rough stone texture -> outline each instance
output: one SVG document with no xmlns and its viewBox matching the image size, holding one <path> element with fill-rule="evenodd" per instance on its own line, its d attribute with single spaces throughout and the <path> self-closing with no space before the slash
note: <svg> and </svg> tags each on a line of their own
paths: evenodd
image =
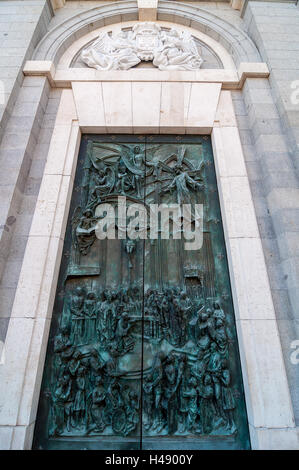
<svg viewBox="0 0 299 470">
<path fill-rule="evenodd" d="M 29 86 L 28 79 L 21 90 L 23 79 L 22 69 L 25 62 L 32 54 L 36 45 L 45 33 L 53 13 L 49 3 L 45 0 L 4 1 L 0 3 L 0 147 L 0 170 L 1 174 L 0 189 L 0 278 L 5 268 L 5 287 L 0 284 L 0 300 L 2 312 L 0 316 L 0 340 L 5 336 L 11 304 L 13 299 L 13 286 L 17 283 L 18 273 L 17 261 L 8 258 L 10 240 L 15 228 L 18 224 L 18 209 L 23 197 L 23 193 L 33 151 L 39 131 L 46 104 L 45 98 L 49 88 L 44 79 L 34 79 Z M 25 245 L 23 239 L 18 248 L 19 265 L 21 262 L 21 247 Z M 9 260 L 8 265 L 4 263 Z"/>
<path fill-rule="evenodd" d="M 18 208 L 21 202 L 26 177 L 29 169 L 31 157 L 36 141 L 45 106 L 44 94 L 49 87 L 44 79 L 37 79 L 28 87 L 28 79 L 22 88 L 23 78 L 22 69 L 25 62 L 32 54 L 37 43 L 45 33 L 53 12 L 46 0 L 4 1 L 0 2 L 0 157 L 0 170 L 1 174 L 0 189 L 0 279 L 3 272 L 9 249 L 10 238 L 14 230 Z M 17 280 L 15 263 L 10 263 L 6 274 L 7 290 L 2 293 L 1 300 L 7 306 L 8 299 L 10 290 Z M 6 329 L 7 321 L 1 317 L 0 328 L 0 335 L 4 334 Z M 6 317 L 10 311 L 6 307 Z"/>
<path fill-rule="evenodd" d="M 30 58 L 37 44 L 46 32 L 48 25 L 53 13 L 49 3 L 45 0 L 32 0 L 14 1 L 2 0 L 0 3 L 0 106 L 0 140 L 3 134 L 7 120 L 11 114 L 17 95 L 23 80 L 22 67 L 25 61 Z"/>
<path fill-rule="evenodd" d="M 1 198 L 0 211 L 0 257 L 1 261 L 0 268 L 0 277 L 3 271 L 3 267 L 7 257 L 11 235 L 14 230 L 18 207 L 21 201 L 26 177 L 29 171 L 30 161 L 40 128 L 40 123 L 44 112 L 46 95 L 49 91 L 49 85 L 44 77 L 37 77 L 35 80 L 30 77 L 24 81 L 21 91 L 18 95 L 16 102 L 6 126 L 5 134 L 0 145 L 0 171 L 2 176 L 0 183 Z"/>
<path fill-rule="evenodd" d="M 293 159 L 297 171 L 299 167 L 299 94 L 297 90 L 299 89 L 299 65 L 298 54 L 299 46 L 298 42 L 299 26 L 299 7 L 294 4 L 276 3 L 271 3 L 271 9 L 269 3 L 259 2 L 249 2 L 244 18 L 249 34 L 258 46 L 260 52 L 263 59 L 267 63 L 271 73 L 270 77 L 270 81 L 273 94 L 282 122 L 285 132 L 288 138 L 289 149 Z"/>
<path fill-rule="evenodd" d="M 277 109 L 271 100 L 270 88 L 268 80 L 260 79 L 247 79 L 243 92 L 233 92 L 233 100 L 242 142 L 251 189 L 269 277 L 285 362 L 293 403 L 295 415 L 298 414 L 299 400 L 297 383 L 299 379 L 298 367 L 290 363 L 290 343 L 299 337 L 299 328 L 298 315 L 291 305 L 288 278 L 285 272 L 283 263 L 285 256 L 289 257 L 287 242 L 284 228 L 294 220 L 293 209 L 280 208 L 284 204 L 291 204 L 294 197 L 293 192 L 299 187 L 291 157 L 285 147 L 286 136 L 281 125 Z M 270 209 L 274 191 L 279 191 L 279 195 Z M 282 199 L 281 190 L 290 192 L 290 195 L 286 194 L 284 203 Z M 296 247 L 296 241 L 292 237 L 292 242 Z M 286 249 L 281 249 L 282 244 Z"/>
<path fill-rule="evenodd" d="M 52 19 L 48 27 L 48 30 L 52 29 L 55 26 L 61 23 L 67 19 L 71 16 L 85 12 L 86 10 L 107 4 L 107 1 L 87 0 L 81 1 L 83 0 L 79 0 L 75 1 L 67 1 L 64 6 L 65 7 L 55 10 L 55 14 Z"/>
<path fill-rule="evenodd" d="M 244 20 L 249 34 L 259 49 L 262 58 L 268 65 L 270 72 L 270 81 L 258 80 L 248 80 L 244 88 L 244 99 L 248 125 L 255 150 L 250 153 L 248 165 L 252 173 L 251 183 L 256 206 L 260 208 L 263 200 L 264 213 L 260 218 L 260 230 L 264 243 L 264 248 L 272 289 L 290 387 L 293 401 L 296 423 L 299 424 L 299 395 L 298 386 L 299 374 L 298 367 L 290 362 L 291 342 L 299 337 L 299 319 L 298 300 L 299 271 L 298 266 L 299 256 L 299 184 L 298 179 L 299 157 L 299 92 L 294 96 L 299 86 L 299 82 L 293 82 L 299 79 L 298 44 L 299 22 L 299 8 L 295 4 L 259 2 L 249 2 L 245 13 Z M 256 159 L 252 160 L 254 152 Z"/>
<path fill-rule="evenodd" d="M 42 78 L 35 78 L 29 77 L 24 80 L 23 86 L 17 100 L 13 115 L 8 122 L 5 140 L 0 147 L 0 170 L 2 175 L 0 190 L 5 190 L 13 193 L 12 183 L 8 187 L 9 179 L 18 176 L 19 180 L 17 193 L 18 197 L 14 193 L 15 207 L 11 225 L 3 229 L 4 235 L 11 235 L 9 241 L 5 243 L 6 252 L 3 255 L 1 266 L 3 270 L 2 280 L 0 284 L 0 341 L 4 339 L 6 332 L 25 249 L 45 164 L 60 99 L 61 91 L 57 90 L 50 91 L 48 83 Z M 30 142 L 28 150 L 24 152 L 22 140 L 20 146 L 16 140 L 16 133 L 24 132 L 24 140 L 30 132 L 30 119 L 36 122 L 31 126 L 33 135 Z M 28 116 L 14 116 L 15 112 L 23 112 L 27 109 L 33 116 L 37 106 L 40 106 L 39 119 Z M 39 98 L 43 93 L 43 98 L 40 105 L 38 104 Z M 6 201 L 1 199 L 0 209 Z M 22 99 L 29 100 L 22 103 Z M 38 101 L 33 101 L 35 96 Z M 5 176 L 7 184 L 5 187 Z M 5 242 L 2 237 L 1 242 Z"/>
</svg>

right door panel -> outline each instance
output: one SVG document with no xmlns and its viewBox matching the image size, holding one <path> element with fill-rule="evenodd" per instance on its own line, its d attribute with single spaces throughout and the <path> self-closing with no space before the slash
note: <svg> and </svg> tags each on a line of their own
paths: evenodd
<svg viewBox="0 0 299 470">
<path fill-rule="evenodd" d="M 146 141 L 146 167 L 153 170 L 145 172 L 145 203 L 153 225 L 155 208 L 150 205 L 172 205 L 174 210 L 170 214 L 170 237 L 167 238 L 167 223 L 161 219 L 156 231 L 156 238 L 145 239 L 144 262 L 143 363 L 142 392 L 142 448 L 150 449 L 248 449 L 250 445 L 246 412 L 226 252 L 210 137 L 204 136 L 147 136 Z M 187 251 L 182 215 L 189 215 L 190 231 L 195 229 L 195 217 L 202 228 L 202 243 Z M 195 204 L 201 205 L 195 213 Z M 181 213 L 175 212 L 179 204 Z"/>
</svg>

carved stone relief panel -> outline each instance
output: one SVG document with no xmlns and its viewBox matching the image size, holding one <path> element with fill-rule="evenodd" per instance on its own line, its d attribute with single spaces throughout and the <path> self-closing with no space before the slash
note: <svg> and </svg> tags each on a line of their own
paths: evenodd
<svg viewBox="0 0 299 470">
<path fill-rule="evenodd" d="M 106 32 L 101 34 L 96 41 L 81 51 L 81 59 L 86 65 L 103 71 L 110 70 L 127 70 L 143 62 L 152 62 L 153 66 L 161 70 L 198 70 L 201 66 L 203 62 L 201 55 L 201 51 L 189 32 L 185 31 L 178 32 L 175 28 L 168 30 L 163 30 L 156 22 L 136 23 L 131 30 L 120 30 L 120 32 L 110 34 Z"/>
</svg>

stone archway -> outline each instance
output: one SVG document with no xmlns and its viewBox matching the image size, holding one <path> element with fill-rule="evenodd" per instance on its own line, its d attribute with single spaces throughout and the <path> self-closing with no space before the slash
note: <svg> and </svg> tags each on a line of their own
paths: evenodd
<svg viewBox="0 0 299 470">
<path fill-rule="evenodd" d="M 259 53 L 251 40 L 245 32 L 212 14 L 198 8 L 176 2 L 160 1 L 157 10 L 157 20 L 170 22 L 187 26 L 204 33 L 222 44 L 227 51 L 231 54 L 237 67 L 242 62 L 261 62 Z M 96 29 L 109 25 L 122 22 L 138 20 L 138 9 L 136 3 L 132 1 L 127 1 L 94 8 L 82 14 L 74 16 L 52 29 L 43 39 L 38 46 L 33 56 L 33 60 L 51 60 L 56 65 L 64 52 L 75 40 Z"/>
</svg>

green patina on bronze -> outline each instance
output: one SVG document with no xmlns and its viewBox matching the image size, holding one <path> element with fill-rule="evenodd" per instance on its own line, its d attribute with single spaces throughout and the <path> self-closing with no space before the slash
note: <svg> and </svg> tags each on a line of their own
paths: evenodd
<svg viewBox="0 0 299 470">
<path fill-rule="evenodd" d="M 57 449 L 221 449 L 247 449 L 250 445 L 225 246 L 210 138 L 205 136 L 107 136 L 85 135 L 82 140 L 63 253 L 47 353 L 34 440 L 34 448 Z M 184 250 L 185 239 L 161 239 L 161 232 L 156 240 L 125 239 L 99 240 L 95 233 L 97 219 L 96 206 L 106 202 L 116 206 L 119 195 L 126 196 L 128 204 L 143 203 L 149 212 L 149 204 L 178 203 L 203 204 L 203 246 L 199 251 Z M 116 237 L 122 227 L 116 220 Z"/>
</svg>

